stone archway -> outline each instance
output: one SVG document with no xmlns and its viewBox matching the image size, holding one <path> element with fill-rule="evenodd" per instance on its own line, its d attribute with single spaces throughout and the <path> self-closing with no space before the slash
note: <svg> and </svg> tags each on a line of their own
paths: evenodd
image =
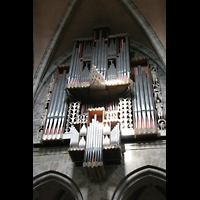
<svg viewBox="0 0 200 200">
<path fill-rule="evenodd" d="M 130 199 L 139 200 L 162 200 L 166 199 L 166 171 L 163 169 L 153 166 L 148 165 L 137 169 L 130 173 L 125 177 L 122 180 L 116 188 L 112 198 L 112 200 L 132 200 Z"/>
<path fill-rule="evenodd" d="M 66 199 L 75 200 L 83 200 L 82 194 L 81 193 L 78 187 L 74 182 L 72 179 L 61 173 L 54 171 L 50 170 L 50 171 L 45 172 L 38 175 L 33 178 L 33 200 L 43 200 L 47 199 L 50 200 L 57 199 L 68 200 Z"/>
</svg>

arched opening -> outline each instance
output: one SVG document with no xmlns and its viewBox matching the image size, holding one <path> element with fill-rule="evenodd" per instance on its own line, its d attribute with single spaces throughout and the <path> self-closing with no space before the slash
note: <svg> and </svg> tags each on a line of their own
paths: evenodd
<svg viewBox="0 0 200 200">
<path fill-rule="evenodd" d="M 142 167 L 135 170 L 122 179 L 122 180 L 117 187 L 113 195 L 112 200 L 133 200 L 131 199 L 138 200 L 162 200 L 166 199 L 166 171 L 163 169 L 156 167 L 147 165 L 147 166 Z"/>
<path fill-rule="evenodd" d="M 43 173 L 42 173 L 33 178 L 33 200 L 47 200 L 45 199 L 52 200 L 56 199 L 61 200 L 68 200 L 66 199 L 75 200 L 83 200 L 82 194 L 77 186 L 73 181 L 73 180 L 68 177 L 65 175 L 58 172 L 52 171 L 48 171 Z"/>
</svg>

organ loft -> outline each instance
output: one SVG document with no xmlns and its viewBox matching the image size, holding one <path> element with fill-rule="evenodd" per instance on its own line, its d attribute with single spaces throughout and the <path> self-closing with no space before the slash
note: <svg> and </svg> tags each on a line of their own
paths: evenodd
<svg viewBox="0 0 200 200">
<path fill-rule="evenodd" d="M 153 139 L 165 136 L 166 122 L 164 118 L 161 94 L 159 88 L 159 80 L 157 74 L 157 69 L 155 65 L 150 66 L 148 56 L 137 60 L 130 60 L 129 39 L 129 35 L 125 33 L 111 35 L 109 27 L 105 26 L 93 27 L 93 37 L 89 38 L 79 38 L 74 41 L 72 56 L 70 65 L 58 65 L 56 75 L 52 78 L 49 90 L 48 99 L 44 113 L 40 131 L 42 132 L 40 144 L 48 146 L 61 143 L 65 145 L 69 145 L 69 155 L 77 167 L 83 167 L 87 176 L 93 180 L 100 180 L 106 177 L 105 165 L 114 164 L 120 164 L 123 158 L 122 154 L 123 150 L 121 145 L 124 141 L 131 142 L 138 140 Z"/>
</svg>

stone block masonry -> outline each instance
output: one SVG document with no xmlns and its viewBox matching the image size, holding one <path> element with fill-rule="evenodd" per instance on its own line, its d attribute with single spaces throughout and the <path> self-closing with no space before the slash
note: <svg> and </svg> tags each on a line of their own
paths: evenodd
<svg viewBox="0 0 200 200">
<path fill-rule="evenodd" d="M 149 165 L 156 166 L 161 168 L 166 169 L 166 146 L 164 140 L 162 143 L 161 141 L 158 143 L 140 143 L 125 149 L 123 156 L 122 165 L 109 165 L 105 166 L 106 176 L 104 180 L 100 182 L 91 182 L 87 177 L 84 171 L 83 167 L 76 167 L 69 156 L 68 151 L 66 147 L 58 148 L 54 147 L 48 148 L 34 148 L 33 159 L 33 177 L 43 172 L 51 170 L 59 172 L 64 174 L 71 178 L 76 183 L 80 190 L 83 196 L 83 200 L 90 200 L 94 199 L 96 200 L 107 199 L 111 199 L 112 196 L 117 186 L 122 179 L 131 172 L 136 169 L 143 166 Z"/>
</svg>

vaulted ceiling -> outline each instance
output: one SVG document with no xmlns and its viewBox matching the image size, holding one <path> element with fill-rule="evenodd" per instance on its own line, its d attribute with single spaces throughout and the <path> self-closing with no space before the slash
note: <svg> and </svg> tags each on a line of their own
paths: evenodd
<svg viewBox="0 0 200 200">
<path fill-rule="evenodd" d="M 130 9 L 125 6 L 126 2 L 133 2 L 135 6 L 146 20 L 154 31 L 163 47 L 166 49 L 166 0 L 117 0 L 78 0 L 73 8 L 70 16 L 65 25 L 53 51 L 53 53 L 49 59 L 46 69 L 47 69 L 62 55 L 73 47 L 73 42 L 75 38 L 86 37 L 93 37 L 93 27 L 99 25 L 110 25 L 110 34 L 123 33 L 127 33 L 130 35 L 130 39 L 142 44 L 158 55 L 158 52 L 151 41 L 151 35 L 148 35 L 137 19 L 131 14 Z M 71 4 L 72 0 L 33 0 L 33 39 L 34 61 L 33 77 L 34 76 L 43 56 L 52 37 L 67 6 Z"/>
</svg>

